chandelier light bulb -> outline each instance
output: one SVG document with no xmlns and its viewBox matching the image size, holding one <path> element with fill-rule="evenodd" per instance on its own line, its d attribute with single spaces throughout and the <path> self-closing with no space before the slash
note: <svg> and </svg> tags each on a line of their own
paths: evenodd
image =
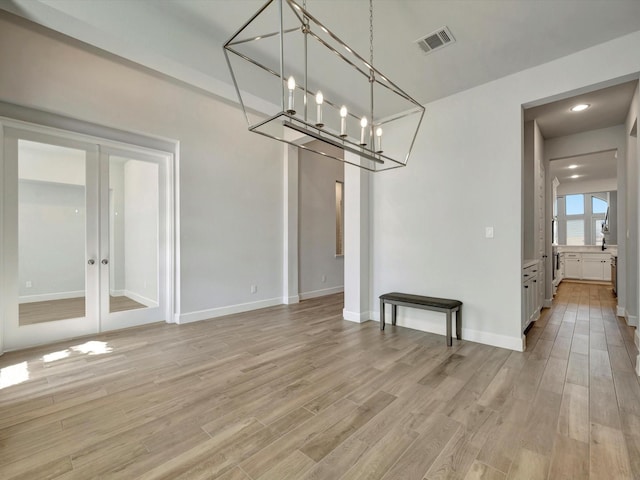
<svg viewBox="0 0 640 480">
<path fill-rule="evenodd" d="M 341 124 L 340 132 L 340 136 L 343 138 L 347 136 L 346 131 L 346 119 L 348 111 L 347 110 L 346 106 L 343 105 L 340 110 Z"/>
<path fill-rule="evenodd" d="M 322 113 L 323 95 L 321 91 L 318 91 L 316 95 L 315 99 L 317 106 L 317 114 L 316 127 L 320 128 L 324 127 L 324 125 L 322 121 Z"/>
<path fill-rule="evenodd" d="M 287 82 L 287 86 L 289 91 L 287 112 L 289 115 L 293 115 L 296 113 L 294 103 L 294 92 L 296 85 L 294 77 L 290 75 Z"/>
<path fill-rule="evenodd" d="M 361 128 L 361 132 L 360 145 L 365 147 L 366 143 L 365 136 L 366 128 L 368 124 L 367 118 L 363 116 L 360 122 Z"/>
<path fill-rule="evenodd" d="M 376 153 L 382 153 L 382 145 L 381 145 L 383 130 L 379 126 L 376 130 Z"/>
</svg>

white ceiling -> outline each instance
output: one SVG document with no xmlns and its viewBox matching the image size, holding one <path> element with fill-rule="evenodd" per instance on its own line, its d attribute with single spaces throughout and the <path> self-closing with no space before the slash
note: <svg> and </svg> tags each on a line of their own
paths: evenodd
<svg viewBox="0 0 640 480">
<path fill-rule="evenodd" d="M 617 178 L 617 162 L 615 150 L 603 152 L 595 153 L 562 159 L 554 160 L 550 161 L 550 178 L 557 177 L 561 185 L 576 183 L 590 182 L 600 180 L 613 179 Z M 571 178 L 574 174 L 579 176 L 576 178 Z"/>
<path fill-rule="evenodd" d="M 638 81 L 629 82 L 579 95 L 525 110 L 524 115 L 524 121 L 536 120 L 545 139 L 571 135 L 576 133 L 619 125 L 625 122 Z M 569 109 L 578 104 L 587 104 L 591 107 L 581 112 L 573 112 Z"/>
<path fill-rule="evenodd" d="M 593 91 L 524 110 L 524 121 L 536 120 L 545 139 L 554 138 L 619 125 L 625 122 L 638 81 L 634 80 L 610 87 Z M 617 178 L 617 162 L 614 151 L 607 151 L 550 161 L 550 178 L 557 177 L 561 185 L 589 182 Z M 589 104 L 589 109 L 579 112 L 573 112 L 569 109 L 578 104 Z M 576 174 L 578 178 L 570 178 Z"/>
<path fill-rule="evenodd" d="M 627 34 L 640 29 L 640 0 L 630 0 L 375 0 L 374 4 L 375 64 L 378 69 L 421 103 L 426 103 Z M 235 99 L 222 49 L 223 43 L 263 4 L 263 0 L 142 0 L 130 1 L 98 0 L 0 0 L 1 8 L 210 92 Z M 308 10 L 355 50 L 368 57 L 368 2 L 364 0 L 307 0 Z M 415 44 L 415 40 L 445 25 L 451 29 L 457 43 L 424 56 Z"/>
</svg>

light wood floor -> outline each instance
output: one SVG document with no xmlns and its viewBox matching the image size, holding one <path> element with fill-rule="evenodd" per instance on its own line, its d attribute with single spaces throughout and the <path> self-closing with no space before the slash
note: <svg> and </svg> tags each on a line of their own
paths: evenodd
<svg viewBox="0 0 640 480">
<path fill-rule="evenodd" d="M 76 318 L 81 318 L 86 315 L 85 302 L 85 297 L 77 297 L 75 298 L 25 303 L 19 305 L 19 324 L 22 326 L 53 321 Z M 142 308 L 146 306 L 125 296 L 110 296 L 110 312 L 117 312 Z"/>
<path fill-rule="evenodd" d="M 182 326 L 159 324 L 2 356 L 3 381 L 28 367 L 29 380 L 0 390 L 0 479 L 45 479 L 136 478 L 149 479 L 298 480 L 526 479 L 640 479 L 640 386 L 632 365 L 637 353 L 630 328 L 614 316 L 614 300 L 607 286 L 562 284 L 554 308 L 546 311 L 528 334 L 529 351 L 520 353 L 454 339 L 454 347 L 446 348 L 444 337 L 388 325 L 384 334 L 373 321 L 360 325 L 341 320 L 342 299 L 340 295 Z"/>
</svg>

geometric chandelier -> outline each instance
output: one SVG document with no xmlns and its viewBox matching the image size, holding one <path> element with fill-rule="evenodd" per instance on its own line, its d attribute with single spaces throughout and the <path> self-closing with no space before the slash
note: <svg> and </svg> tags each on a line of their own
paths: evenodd
<svg viewBox="0 0 640 480">
<path fill-rule="evenodd" d="M 373 66 L 373 17 L 372 0 L 369 5 L 370 31 L 370 50 L 368 61 L 342 41 L 304 8 L 293 0 L 270 0 L 241 27 L 224 46 L 224 51 L 239 101 L 251 131 L 374 172 L 406 166 L 426 109 Z M 344 152 L 355 154 L 346 156 Z"/>
</svg>

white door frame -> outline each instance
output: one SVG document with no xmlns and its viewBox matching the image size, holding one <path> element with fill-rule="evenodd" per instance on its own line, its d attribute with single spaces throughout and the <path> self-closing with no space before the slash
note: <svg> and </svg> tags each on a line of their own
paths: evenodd
<svg viewBox="0 0 640 480">
<path fill-rule="evenodd" d="M 3 187 L 0 196 L 0 252 L 5 252 L 6 247 L 12 247 L 5 244 L 7 235 L 5 227 L 6 200 L 4 191 L 6 162 L 4 149 L 5 131 L 22 133 L 30 137 L 55 137 L 58 143 L 62 142 L 71 146 L 81 144 L 89 144 L 101 148 L 131 152 L 143 158 L 154 157 L 162 157 L 166 159 L 166 176 L 163 180 L 166 190 L 166 234 L 164 240 L 166 244 L 166 302 L 164 316 L 166 323 L 173 323 L 175 318 L 177 280 L 176 275 L 177 251 L 176 220 L 177 202 L 176 165 L 179 146 L 176 142 L 176 152 L 161 151 L 104 138 L 16 120 L 0 116 L 0 183 Z M 10 305 L 9 300 L 15 292 L 10 295 L 7 289 L 14 280 L 6 277 L 6 266 L 3 253 L 0 257 L 0 355 L 5 351 L 27 347 L 32 345 L 6 345 L 5 336 L 5 327 L 8 315 L 16 313 L 8 311 Z"/>
</svg>

